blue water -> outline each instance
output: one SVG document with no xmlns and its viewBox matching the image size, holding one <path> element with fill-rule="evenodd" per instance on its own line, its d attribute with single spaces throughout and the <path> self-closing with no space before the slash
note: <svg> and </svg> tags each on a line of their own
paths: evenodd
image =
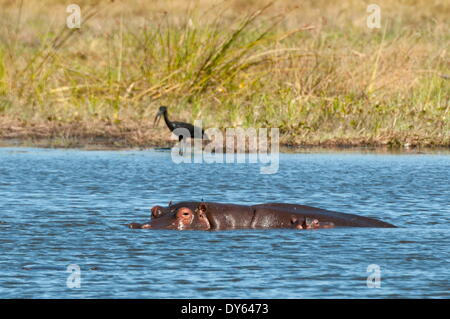
<svg viewBox="0 0 450 319">
<path fill-rule="evenodd" d="M 93 151 L 1 148 L 0 156 L 0 298 L 338 298 L 450 297 L 450 153 L 436 153 L 420 155 L 386 155 L 355 153 L 281 154 L 278 174 L 261 176 L 258 164 L 173 164 L 169 152 L 152 150 L 140 151 Z M 170 201 L 202 200 L 248 204 L 276 201 L 302 204 L 378 218 L 401 227 L 396 229 L 342 228 L 303 231 L 287 230 L 243 230 L 210 232 L 131 230 L 123 224 L 147 221 L 150 206 Z M 80 288 L 69 288 L 67 267 L 73 263 L 80 267 Z M 371 273 L 366 270 L 371 263 L 379 266 L 380 288 L 368 288 L 366 279 Z"/>
</svg>

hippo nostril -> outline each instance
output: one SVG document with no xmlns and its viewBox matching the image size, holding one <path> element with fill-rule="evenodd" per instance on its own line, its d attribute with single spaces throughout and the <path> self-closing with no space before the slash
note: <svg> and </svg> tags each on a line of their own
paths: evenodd
<svg viewBox="0 0 450 319">
<path fill-rule="evenodd" d="M 184 212 L 183 215 L 184 216 L 188 216 L 191 215 L 187 212 Z"/>
</svg>

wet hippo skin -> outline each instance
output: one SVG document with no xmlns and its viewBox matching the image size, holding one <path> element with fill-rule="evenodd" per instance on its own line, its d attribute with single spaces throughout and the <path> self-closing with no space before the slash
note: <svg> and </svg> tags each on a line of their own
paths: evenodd
<svg viewBox="0 0 450 319">
<path fill-rule="evenodd" d="M 379 220 L 378 219 L 361 216 L 353 214 L 343 213 L 336 212 L 309 206 L 293 204 L 277 203 L 269 203 L 265 204 L 255 205 L 252 207 L 259 207 L 263 209 L 292 212 L 304 217 L 315 218 L 322 222 L 332 222 L 338 227 L 369 227 L 392 228 L 397 227 L 393 225 Z"/>
<path fill-rule="evenodd" d="M 250 229 L 279 228 L 308 229 L 340 227 L 376 227 L 391 228 L 396 226 L 391 224 L 372 218 L 352 214 L 340 213 L 303 205 L 279 203 L 271 203 L 248 206 L 242 205 L 207 202 L 180 202 L 166 207 L 160 206 L 153 207 L 150 222 L 142 224 L 134 223 L 129 224 L 129 228 L 170 229 L 186 230 L 184 229 L 201 230 Z"/>
</svg>

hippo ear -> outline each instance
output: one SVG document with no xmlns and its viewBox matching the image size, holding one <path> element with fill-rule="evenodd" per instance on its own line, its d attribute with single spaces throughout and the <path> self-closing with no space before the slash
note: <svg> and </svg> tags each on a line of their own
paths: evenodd
<svg viewBox="0 0 450 319">
<path fill-rule="evenodd" d="M 199 211 L 200 211 L 205 213 L 207 209 L 207 205 L 205 203 L 201 203 L 199 206 Z"/>
<path fill-rule="evenodd" d="M 304 229 L 307 229 L 307 225 L 306 216 L 303 221 L 302 226 Z"/>
</svg>

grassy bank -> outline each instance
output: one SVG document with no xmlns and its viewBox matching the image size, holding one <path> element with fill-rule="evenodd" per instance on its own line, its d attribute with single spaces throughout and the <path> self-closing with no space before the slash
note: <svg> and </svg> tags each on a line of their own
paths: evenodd
<svg viewBox="0 0 450 319">
<path fill-rule="evenodd" d="M 103 143 L 119 147 L 168 145 L 170 134 L 166 127 L 152 128 L 152 120 L 159 105 L 169 105 L 170 118 L 191 122 L 202 118 L 204 127 L 280 127 L 281 143 L 288 145 L 401 145 L 450 146 L 450 4 L 444 0 L 376 1 L 381 9 L 381 29 L 369 29 L 366 24 L 368 1 L 276 1 L 267 7 L 262 1 L 239 0 L 229 1 L 202 0 L 192 1 L 77 1 L 83 11 L 81 29 L 68 29 L 65 25 L 67 15 L 66 6 L 74 1 L 47 0 L 45 7 L 39 0 L 15 1 L 0 0 L 0 139 L 14 139 L 28 143 L 48 141 L 49 146 L 72 146 L 82 143 Z"/>
</svg>

